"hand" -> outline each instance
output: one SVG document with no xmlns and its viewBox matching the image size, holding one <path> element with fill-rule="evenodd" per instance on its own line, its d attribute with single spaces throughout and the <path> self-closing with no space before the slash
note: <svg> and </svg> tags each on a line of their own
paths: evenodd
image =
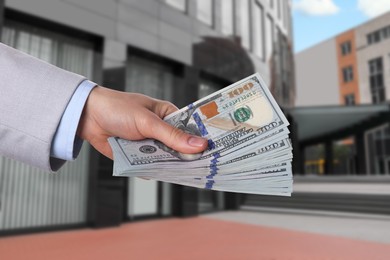
<svg viewBox="0 0 390 260">
<path fill-rule="evenodd" d="M 106 138 L 114 136 L 130 140 L 138 140 L 148 138 L 157 139 L 173 149 L 183 153 L 199 153 L 206 149 L 207 145 L 207 140 L 199 137 L 190 135 L 166 123 L 161 119 L 178 109 L 175 106 L 168 102 L 155 99 L 139 94 L 121 92 L 98 86 L 92 90 L 84 108 L 80 121 L 77 133 L 79 137 L 87 141 L 101 153 L 109 158 L 113 159 L 112 151 Z"/>
</svg>

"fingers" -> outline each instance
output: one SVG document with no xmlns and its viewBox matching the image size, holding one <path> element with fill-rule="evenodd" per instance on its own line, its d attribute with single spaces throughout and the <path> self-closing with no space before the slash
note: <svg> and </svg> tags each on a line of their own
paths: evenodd
<svg viewBox="0 0 390 260">
<path fill-rule="evenodd" d="M 161 118 L 163 118 L 172 113 L 178 110 L 178 108 L 174 105 L 171 103 L 167 101 L 155 100 L 157 101 L 154 106 L 152 110 L 152 112 L 153 112 L 159 116 Z"/>
<path fill-rule="evenodd" d="M 207 140 L 203 138 L 186 133 L 181 130 L 174 127 L 170 125 L 162 120 L 151 117 L 152 122 L 148 122 L 149 128 L 151 130 L 150 134 L 151 134 L 150 138 L 156 139 L 162 142 L 169 147 L 181 153 L 185 153 L 178 156 L 184 159 L 192 159 L 195 157 L 187 154 L 192 154 L 199 153 L 203 151 L 207 148 Z M 178 110 L 176 106 L 169 102 L 165 101 L 157 100 L 153 110 L 151 110 L 161 118 L 163 118 L 168 115 Z"/>
<path fill-rule="evenodd" d="M 188 153 L 192 154 L 195 153 L 199 153 L 203 151 L 207 148 L 207 140 L 203 138 L 196 136 L 188 134 L 172 126 L 160 119 L 152 118 L 147 124 L 149 125 L 146 129 L 149 138 L 157 139 L 169 147 L 179 152 L 184 153 Z"/>
<path fill-rule="evenodd" d="M 96 149 L 107 157 L 112 158 L 112 152 L 107 142 L 108 136 L 116 136 L 130 140 L 140 140 L 146 138 L 152 138 L 158 140 L 181 154 L 183 159 L 192 159 L 196 158 L 196 154 L 204 151 L 207 147 L 207 140 L 202 138 L 190 135 L 170 125 L 161 119 L 178 110 L 172 103 L 151 98 L 142 94 L 124 93 L 97 87 L 90 95 L 86 111 L 89 116 L 85 116 L 78 131 L 78 134 L 84 139 L 88 140 Z"/>
</svg>

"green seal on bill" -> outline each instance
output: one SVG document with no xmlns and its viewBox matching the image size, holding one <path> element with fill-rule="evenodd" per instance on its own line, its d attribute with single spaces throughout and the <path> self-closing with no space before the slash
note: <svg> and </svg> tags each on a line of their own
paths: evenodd
<svg viewBox="0 0 390 260">
<path fill-rule="evenodd" d="M 239 108 L 234 111 L 234 117 L 237 121 L 242 123 L 250 119 L 252 115 L 252 111 L 251 110 L 248 106 L 244 106 Z"/>
</svg>

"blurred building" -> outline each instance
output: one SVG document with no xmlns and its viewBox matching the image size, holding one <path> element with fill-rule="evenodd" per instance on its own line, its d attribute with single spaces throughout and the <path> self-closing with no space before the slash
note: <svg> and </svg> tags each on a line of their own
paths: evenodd
<svg viewBox="0 0 390 260">
<path fill-rule="evenodd" d="M 371 118 L 378 117 L 378 123 L 372 123 L 366 122 L 366 129 L 352 125 L 347 126 L 358 131 L 364 131 L 361 142 L 364 146 L 364 150 L 365 168 L 364 172 L 372 174 L 390 174 L 390 150 L 389 146 L 390 136 L 390 129 L 386 119 L 386 104 L 390 99 L 390 12 L 389 12 L 296 54 L 296 58 L 297 106 L 315 106 L 332 105 L 351 106 L 360 105 L 359 108 L 349 108 L 351 117 L 346 116 L 345 121 L 351 120 L 353 111 L 366 112 L 376 110 L 377 112 L 372 114 Z M 354 139 L 343 140 L 342 144 L 350 146 L 350 154 L 344 171 L 348 173 L 354 173 L 358 162 L 356 156 L 356 135 Z M 329 123 L 338 124 L 335 116 L 334 121 Z M 343 114 L 346 109 L 338 112 Z"/>
<path fill-rule="evenodd" d="M 176 0 L 36 0 L 32 1 L 12 0 L 0 0 L 0 26 L 2 42 L 63 68 L 84 75 L 98 83 L 114 89 L 143 93 L 153 97 L 169 100 L 181 107 L 255 72 L 260 73 L 280 104 L 285 107 L 293 106 L 295 96 L 293 63 L 292 58 L 291 1 L 277 0 L 204 0 L 198 1 Z M 10 232 L 29 229 L 54 229 L 79 226 L 101 226 L 118 224 L 126 220 L 154 217 L 189 216 L 205 212 L 236 207 L 239 198 L 233 194 L 201 190 L 140 179 L 112 177 L 112 162 L 85 145 L 78 160 L 68 164 L 57 174 L 49 174 L 5 158 L 0 158 L 0 232 Z"/>
</svg>

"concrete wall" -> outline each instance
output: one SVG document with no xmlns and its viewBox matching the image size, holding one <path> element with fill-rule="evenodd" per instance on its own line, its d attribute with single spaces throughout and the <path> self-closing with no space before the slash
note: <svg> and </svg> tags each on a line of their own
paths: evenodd
<svg viewBox="0 0 390 260">
<path fill-rule="evenodd" d="M 386 90 L 386 100 L 390 100 L 390 37 L 379 42 L 369 45 L 367 43 L 367 34 L 368 34 L 382 28 L 390 25 L 390 12 L 375 19 L 356 28 L 356 42 L 357 48 L 358 68 L 359 74 L 360 94 L 362 103 L 371 103 L 372 99 L 370 90 L 369 77 L 369 66 L 368 64 L 369 60 L 377 58 L 382 57 L 383 62 L 384 78 L 384 82 Z"/>
<path fill-rule="evenodd" d="M 331 105 L 339 105 L 338 75 L 337 70 L 337 63 L 336 44 L 334 39 L 330 39 L 319 44 L 313 47 L 303 51 L 295 55 L 296 81 L 297 97 L 296 102 L 296 106 L 308 106 Z"/>
</svg>

